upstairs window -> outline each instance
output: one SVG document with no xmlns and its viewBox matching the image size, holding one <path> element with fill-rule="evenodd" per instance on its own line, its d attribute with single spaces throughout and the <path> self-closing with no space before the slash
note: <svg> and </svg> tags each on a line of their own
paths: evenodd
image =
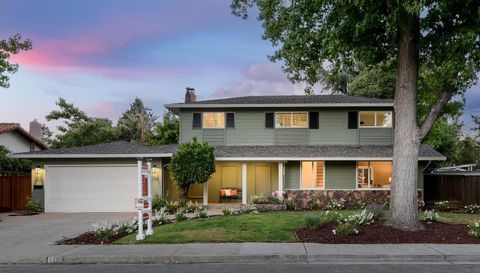
<svg viewBox="0 0 480 273">
<path fill-rule="evenodd" d="M 276 127 L 279 128 L 308 128 L 308 113 L 306 112 L 277 112 L 276 115 Z"/>
<path fill-rule="evenodd" d="M 392 126 L 392 112 L 390 111 L 379 111 L 377 112 L 360 112 L 360 127 L 363 128 L 373 128 L 377 127 L 384 128 L 391 128 Z"/>
<path fill-rule="evenodd" d="M 208 128 L 206 129 L 213 128 L 225 128 L 225 113 L 221 112 L 215 113 L 209 112 L 211 113 L 203 113 L 203 128 Z"/>
</svg>

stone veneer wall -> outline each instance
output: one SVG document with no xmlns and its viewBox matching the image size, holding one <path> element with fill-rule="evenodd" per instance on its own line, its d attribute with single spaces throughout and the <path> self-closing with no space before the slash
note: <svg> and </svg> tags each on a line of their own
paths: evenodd
<svg viewBox="0 0 480 273">
<path fill-rule="evenodd" d="M 358 208 L 359 203 L 366 202 L 373 204 L 385 204 L 390 196 L 390 190 L 287 190 L 286 192 L 288 201 L 293 203 L 297 209 L 309 208 L 314 201 L 318 203 L 320 208 L 326 208 L 330 201 L 339 201 L 343 198 L 345 201 L 345 205 L 347 209 L 351 209 Z M 422 191 L 419 191 L 419 199 L 423 201 L 423 195 Z"/>
</svg>

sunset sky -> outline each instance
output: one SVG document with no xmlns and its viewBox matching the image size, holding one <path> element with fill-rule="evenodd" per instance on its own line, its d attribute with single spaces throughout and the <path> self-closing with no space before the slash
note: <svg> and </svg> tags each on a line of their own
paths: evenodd
<svg viewBox="0 0 480 273">
<path fill-rule="evenodd" d="M 54 108 L 57 97 L 63 97 L 91 115 L 116 120 L 137 95 L 160 116 L 164 111 L 163 104 L 182 101 L 187 86 L 194 87 L 200 99 L 250 95 L 287 94 L 303 94 L 303 86 L 293 85 L 286 79 L 278 64 L 270 63 L 266 56 L 274 52 L 271 44 L 261 39 L 262 29 L 259 22 L 252 18 L 246 21 L 231 15 L 228 0 L 144 0 L 138 1 L 96 0 L 69 1 L 65 0 L 4 0 L 1 5 L 0 16 L 0 40 L 18 33 L 33 40 L 33 50 L 14 57 L 12 61 L 19 63 L 21 68 L 11 79 L 10 89 L 0 89 L 0 122 L 20 122 L 26 129 L 30 120 L 36 118 L 41 122 L 45 122 L 45 115 Z M 480 113 L 480 86 L 477 85 L 467 92 L 467 102 L 464 118 L 467 129 L 471 124 L 470 114 Z"/>
</svg>

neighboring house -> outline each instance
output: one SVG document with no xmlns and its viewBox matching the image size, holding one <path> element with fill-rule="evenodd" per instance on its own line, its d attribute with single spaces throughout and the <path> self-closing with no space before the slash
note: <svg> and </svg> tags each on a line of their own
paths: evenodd
<svg viewBox="0 0 480 273">
<path fill-rule="evenodd" d="M 189 197 L 205 204 L 219 202 L 220 188 L 235 187 L 243 193 L 238 203 L 249 203 L 254 195 L 269 194 L 275 191 L 285 191 L 290 201 L 301 207 L 309 206 L 312 201 L 325 203 L 329 200 L 344 198 L 350 205 L 367 200 L 381 202 L 386 200 L 392 180 L 393 100 L 334 95 L 292 96 L 253 96 L 201 101 L 196 101 L 194 90 L 188 88 L 184 103 L 167 104 L 166 108 L 180 116 L 180 143 L 185 143 L 196 137 L 215 146 L 216 171 L 207 184 L 194 186 L 190 191 Z M 136 195 L 136 158 L 150 158 L 155 166 L 154 193 L 162 194 L 170 199 L 176 199 L 176 188 L 167 171 L 170 160 L 178 145 L 147 147 L 125 141 L 98 145 L 21 154 L 14 157 L 34 159 L 34 164 L 45 168 L 45 201 L 46 211 L 72 212 L 77 211 L 133 211 L 133 201 Z M 419 157 L 419 196 L 423 186 L 422 168 L 432 160 L 445 160 L 444 156 L 425 145 L 421 145 Z"/>
<path fill-rule="evenodd" d="M 0 145 L 4 146 L 9 149 L 10 152 L 15 153 L 32 152 L 36 151 L 45 150 L 49 148 L 40 140 L 41 136 L 41 126 L 39 122 L 35 120 L 30 123 L 30 132 L 28 132 L 21 127 L 19 123 L 0 123 Z"/>
</svg>

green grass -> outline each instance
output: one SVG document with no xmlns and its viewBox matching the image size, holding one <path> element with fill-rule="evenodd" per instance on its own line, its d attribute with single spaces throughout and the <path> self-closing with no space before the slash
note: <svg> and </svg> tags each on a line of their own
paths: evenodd
<svg viewBox="0 0 480 273">
<path fill-rule="evenodd" d="M 154 228 L 154 235 L 146 237 L 146 239 L 139 242 L 135 240 L 135 234 L 127 236 L 115 242 L 117 244 L 169 244 L 192 243 L 202 243 L 243 242 L 296 242 L 297 240 L 293 231 L 298 228 L 304 226 L 304 217 L 306 214 L 319 213 L 321 212 L 301 212 L 289 211 L 287 212 L 270 212 L 255 214 L 247 214 L 227 216 L 221 216 L 204 219 L 198 219 L 190 221 L 184 221 L 161 226 Z M 440 213 L 440 221 L 454 223 L 468 224 L 480 220 L 480 215 L 453 213 Z M 357 212 L 352 210 L 341 211 L 342 215 L 347 215 Z M 420 218 L 423 218 L 423 212 L 420 212 Z"/>
</svg>

